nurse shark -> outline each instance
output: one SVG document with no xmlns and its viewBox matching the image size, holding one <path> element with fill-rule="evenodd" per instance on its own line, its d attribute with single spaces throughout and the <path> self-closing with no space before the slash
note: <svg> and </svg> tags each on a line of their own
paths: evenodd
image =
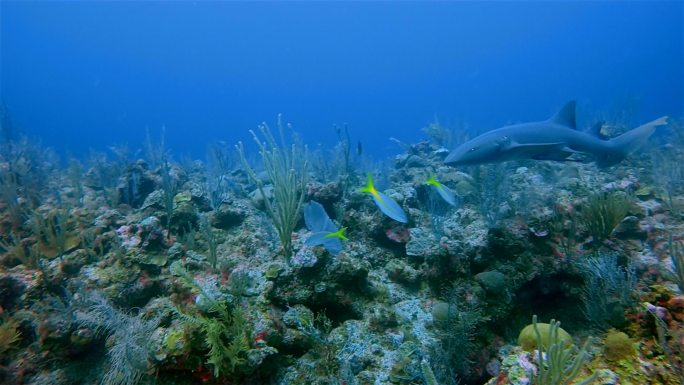
<svg viewBox="0 0 684 385">
<path fill-rule="evenodd" d="M 617 164 L 647 141 L 657 127 L 668 124 L 665 116 L 644 124 L 612 139 L 604 139 L 600 137 L 600 127 L 589 133 L 577 130 L 575 114 L 576 102 L 571 101 L 552 117 L 544 121 L 523 123 L 507 126 L 484 133 L 460 145 L 449 154 L 444 162 L 449 165 L 473 165 L 525 159 L 567 161 L 574 160 L 569 157 L 577 153 L 590 155 L 599 167 L 607 167 Z"/>
</svg>

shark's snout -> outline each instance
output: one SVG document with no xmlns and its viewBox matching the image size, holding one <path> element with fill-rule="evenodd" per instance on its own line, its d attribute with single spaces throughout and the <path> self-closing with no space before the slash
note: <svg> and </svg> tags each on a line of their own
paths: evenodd
<svg viewBox="0 0 684 385">
<path fill-rule="evenodd" d="M 481 135 L 456 147 L 445 159 L 444 163 L 451 165 L 473 165 L 491 162 L 491 158 L 495 157 L 498 150 L 498 146 L 496 142 L 488 142 L 484 135 Z"/>
<path fill-rule="evenodd" d="M 455 165 L 466 164 L 467 159 L 466 155 L 469 150 L 463 146 L 465 145 L 460 145 L 455 149 L 451 151 L 444 161 L 445 164 Z"/>
</svg>

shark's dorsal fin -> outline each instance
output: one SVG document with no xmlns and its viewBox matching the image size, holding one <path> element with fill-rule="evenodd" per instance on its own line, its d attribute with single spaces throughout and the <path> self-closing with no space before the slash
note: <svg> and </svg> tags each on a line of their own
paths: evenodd
<svg viewBox="0 0 684 385">
<path fill-rule="evenodd" d="M 575 113 L 576 107 L 576 103 L 574 100 L 569 102 L 559 111 L 553 116 L 548 120 L 551 122 L 571 128 L 576 130 L 576 117 Z"/>
</svg>

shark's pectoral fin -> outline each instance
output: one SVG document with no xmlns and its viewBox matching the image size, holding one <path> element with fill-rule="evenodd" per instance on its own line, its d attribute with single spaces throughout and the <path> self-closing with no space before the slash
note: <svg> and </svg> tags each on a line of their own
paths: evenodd
<svg viewBox="0 0 684 385">
<path fill-rule="evenodd" d="M 576 154 L 582 154 L 582 153 L 571 148 L 564 144 L 565 145 L 560 145 L 554 148 L 554 151 L 546 153 L 539 153 L 531 157 L 533 158 L 531 159 L 540 160 L 563 161 L 568 162 L 583 162 L 583 160 L 574 158 L 570 160 L 570 157 Z"/>
<path fill-rule="evenodd" d="M 564 151 L 566 147 L 566 143 L 562 142 L 554 143 L 523 143 L 511 142 L 507 147 L 506 145 L 505 151 L 522 155 L 527 155 L 529 158 L 537 154 L 550 153 L 560 151 Z"/>
<path fill-rule="evenodd" d="M 557 161 L 565 161 L 576 152 L 567 146 L 566 142 L 560 142 L 556 143 L 543 143 L 525 144 L 513 143 L 507 147 L 506 151 L 510 154 L 514 154 L 513 158 L 520 159 L 550 160 Z"/>
</svg>

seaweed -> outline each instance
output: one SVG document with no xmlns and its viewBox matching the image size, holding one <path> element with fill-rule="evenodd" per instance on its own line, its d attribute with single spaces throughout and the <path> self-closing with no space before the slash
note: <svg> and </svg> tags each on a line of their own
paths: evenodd
<svg viewBox="0 0 684 385">
<path fill-rule="evenodd" d="M 241 366 L 246 363 L 246 353 L 249 348 L 249 329 L 247 320 L 240 306 L 229 308 L 225 302 L 212 301 L 207 315 L 193 315 L 185 313 L 179 308 L 175 308 L 175 312 L 181 321 L 199 331 L 204 338 L 204 343 L 208 351 L 206 355 L 206 363 L 211 366 L 214 377 L 219 378 L 222 374 L 230 375 L 235 374 Z"/>
<path fill-rule="evenodd" d="M 421 129 L 428 137 L 433 143 L 440 147 L 444 147 L 453 144 L 453 131 L 441 124 L 437 118 L 435 117 L 433 121 L 426 126 Z"/>
<path fill-rule="evenodd" d="M 565 207 L 559 204 L 555 204 L 553 207 L 553 214 L 550 221 L 550 226 L 561 253 L 566 257 L 574 257 L 576 250 L 578 233 L 576 215 L 572 207 Z"/>
<path fill-rule="evenodd" d="M 657 307 L 645 302 L 644 307 L 648 313 L 652 315 L 654 319 L 656 328 L 657 340 L 654 341 L 656 345 L 665 357 L 665 358 L 682 383 L 684 383 L 684 368 L 682 364 L 682 357 L 684 357 L 684 329 L 680 327 L 677 323 L 673 323 L 673 327 L 669 326 L 667 321 L 663 315 L 658 312 Z"/>
<path fill-rule="evenodd" d="M 75 199 L 78 204 L 82 204 L 85 193 L 84 194 L 83 177 L 83 168 L 80 162 L 75 159 L 70 159 L 67 171 L 67 177 L 71 186 L 74 191 L 75 195 Z"/>
<path fill-rule="evenodd" d="M 633 296 L 637 281 L 636 273 L 632 265 L 620 266 L 616 254 L 597 253 L 592 256 L 580 262 L 579 267 L 584 277 L 584 284 L 581 290 L 582 310 L 587 320 L 597 329 L 604 330 L 611 326 L 619 326 L 625 322 L 624 315 L 624 309 L 636 305 L 636 300 Z"/>
<path fill-rule="evenodd" d="M 10 171 L 0 167 L 0 200 L 3 204 L 4 210 L 8 215 L 10 226 L 12 230 L 17 230 L 21 228 L 26 217 L 26 213 L 24 208 L 21 204 L 21 187 L 18 182 L 17 175 Z"/>
<path fill-rule="evenodd" d="M 18 235 L 12 231 L 7 237 L 7 241 L 0 238 L 0 250 L 7 255 L 3 263 L 14 262 L 10 259 L 14 258 L 26 267 L 32 269 L 40 267 L 40 257 L 34 248 L 29 247 L 24 241 L 20 239 Z M 7 257 L 11 257 L 8 262 Z"/>
<path fill-rule="evenodd" d="M 329 336 L 333 328 L 333 322 L 326 316 L 324 312 L 320 312 L 314 315 L 310 310 L 303 308 L 289 308 L 297 313 L 295 320 L 297 329 L 305 335 L 311 348 L 308 352 L 317 359 L 315 367 L 326 378 L 333 379 L 340 368 L 340 360 L 338 357 L 338 352 Z"/>
<path fill-rule="evenodd" d="M 149 342 L 154 331 L 160 323 L 160 318 L 144 319 L 141 315 L 135 316 L 124 313 L 114 308 L 107 299 L 97 292 L 92 292 L 84 298 L 81 305 L 87 308 L 83 311 L 78 311 L 75 318 L 79 324 L 93 329 L 97 335 L 105 336 L 108 341 L 108 349 L 109 367 L 102 378 L 102 384 L 107 385 L 135 385 L 146 375 L 152 350 Z"/>
<path fill-rule="evenodd" d="M 583 222 L 588 232 L 592 238 L 592 248 L 597 249 L 601 247 L 604 241 L 610 237 L 613 231 L 629 212 L 631 202 L 629 198 L 623 194 L 615 192 L 600 192 L 591 195 L 588 200 L 582 211 Z"/>
<path fill-rule="evenodd" d="M 211 266 L 215 269 L 217 265 L 218 255 L 218 250 L 217 252 L 218 245 L 216 237 L 212 229 L 208 219 L 206 215 L 200 215 L 200 229 L 203 235 L 203 237 L 207 245 L 208 256 L 208 260 Z"/>
<path fill-rule="evenodd" d="M 437 327 L 436 333 L 440 343 L 435 348 L 435 353 L 432 357 L 438 357 L 439 361 L 434 364 L 437 376 L 444 381 L 449 378 L 454 378 L 451 371 L 463 377 L 468 377 L 471 373 L 472 358 L 478 349 L 475 340 L 481 329 L 482 324 L 489 320 L 480 307 L 473 303 L 461 300 L 458 286 L 454 285 L 447 294 L 447 307 L 445 317 L 436 319 L 435 323 Z"/>
<path fill-rule="evenodd" d="M 165 136 L 166 130 L 164 125 L 161 129 L 160 139 L 159 143 L 154 143 L 149 129 L 146 129 L 146 139 L 144 145 L 145 157 L 149 163 L 152 169 L 162 166 L 165 161 L 167 157 L 167 153 L 165 145 Z"/>
<path fill-rule="evenodd" d="M 209 144 L 207 152 L 207 161 L 204 173 L 204 181 L 202 188 L 206 197 L 208 198 L 210 207 L 214 210 L 218 210 L 221 205 L 228 200 L 229 193 L 236 190 L 237 184 L 229 178 L 229 173 L 235 169 L 238 162 L 236 154 L 229 152 L 223 142 Z"/>
<path fill-rule="evenodd" d="M 3 322 L 0 326 L 0 359 L 4 358 L 5 353 L 16 346 L 17 342 L 21 341 L 21 334 L 19 330 L 19 323 L 15 320 L 9 317 L 3 317 Z"/>
<path fill-rule="evenodd" d="M 160 172 L 161 174 L 163 200 L 166 217 L 167 239 L 170 239 L 171 233 L 171 223 L 174 207 L 174 199 L 178 191 L 178 185 L 175 180 L 171 175 L 171 168 L 168 159 L 164 156 L 162 159 L 162 163 Z"/>
<path fill-rule="evenodd" d="M 68 241 L 71 240 L 69 217 L 67 210 L 63 209 L 54 209 L 43 215 L 37 212 L 33 213 L 30 221 L 33 234 L 36 239 L 36 247 L 38 252 L 42 257 L 49 258 L 58 257 L 62 260 L 68 248 Z"/>
<path fill-rule="evenodd" d="M 674 241 L 671 232 L 668 236 L 668 245 L 669 255 L 672 263 L 673 269 L 673 275 L 674 281 L 678 286 L 680 291 L 684 293 L 684 242 L 680 241 Z"/>
<path fill-rule="evenodd" d="M 477 181 L 476 185 L 478 189 L 480 197 L 478 207 L 481 214 L 484 217 L 489 228 L 495 228 L 500 225 L 500 221 L 504 215 L 503 207 L 508 201 L 508 197 L 511 196 L 510 191 L 512 186 L 505 164 L 491 164 L 478 167 L 473 177 Z"/>
<path fill-rule="evenodd" d="M 188 285 L 200 291 L 199 298 L 203 304 L 204 314 L 185 312 L 179 306 L 172 309 L 181 321 L 186 325 L 197 331 L 203 337 L 203 344 L 206 351 L 206 363 L 211 366 L 214 377 L 218 378 L 223 375 L 234 375 L 238 374 L 245 364 L 247 359 L 246 352 L 250 349 L 249 338 L 251 330 L 238 296 L 242 293 L 241 283 L 234 285 L 232 292 L 235 294 L 232 301 L 223 299 L 214 294 L 212 290 L 205 288 L 198 284 L 186 270 L 177 264 L 172 266 L 172 273 L 178 276 Z"/>
</svg>

